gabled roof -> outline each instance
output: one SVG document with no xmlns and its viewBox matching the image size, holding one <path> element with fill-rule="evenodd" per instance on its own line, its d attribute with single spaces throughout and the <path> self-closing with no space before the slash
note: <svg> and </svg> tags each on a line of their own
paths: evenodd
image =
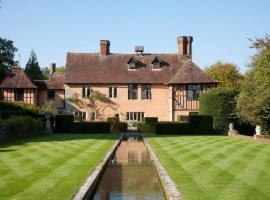
<svg viewBox="0 0 270 200">
<path fill-rule="evenodd" d="M 172 78 L 169 82 L 169 84 L 186 83 L 217 83 L 219 82 L 215 80 L 210 77 L 196 65 L 192 62 L 190 61 L 183 65 Z"/>
<path fill-rule="evenodd" d="M 12 67 L 11 72 L 1 81 L 0 88 L 33 88 L 37 88 L 37 87 L 28 77 L 21 68 L 17 67 Z"/>
<path fill-rule="evenodd" d="M 55 72 L 54 73 L 50 75 L 50 80 L 34 80 L 35 85 L 37 85 L 39 89 L 49 89 L 60 90 L 64 90 L 65 73 Z"/>
<path fill-rule="evenodd" d="M 192 70 L 190 72 L 195 74 L 190 74 L 188 75 L 195 78 L 181 79 L 182 75 L 178 73 L 180 69 L 188 63 L 192 63 L 190 60 L 184 57 L 179 58 L 178 54 L 146 54 L 142 55 L 130 54 L 110 54 L 106 56 L 102 56 L 98 53 L 68 53 L 66 63 L 66 78 L 65 83 L 74 83 L 87 84 L 96 83 L 105 84 L 128 83 L 161 83 L 165 84 L 169 83 L 173 77 L 175 79 L 170 83 L 185 83 L 189 80 L 192 82 L 217 82 L 209 77 L 200 69 Z M 133 59 L 140 63 L 136 70 L 129 70 L 127 63 Z M 161 61 L 161 70 L 153 70 L 152 62 L 157 58 Z M 176 74 L 181 77 L 177 80 Z M 196 76 L 200 79 L 195 80 Z"/>
</svg>

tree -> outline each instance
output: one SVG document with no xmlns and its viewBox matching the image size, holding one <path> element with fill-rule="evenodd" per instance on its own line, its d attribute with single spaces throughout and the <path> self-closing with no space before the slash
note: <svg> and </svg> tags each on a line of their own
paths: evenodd
<svg viewBox="0 0 270 200">
<path fill-rule="evenodd" d="M 44 80 L 48 80 L 49 78 L 50 73 L 50 69 L 47 67 L 45 67 L 41 69 L 42 73 L 42 79 Z"/>
<path fill-rule="evenodd" d="M 1 38 L 0 39 L 0 79 L 2 79 L 12 66 L 16 63 L 14 60 L 15 53 L 18 49 L 13 46 L 13 41 L 7 39 Z"/>
<path fill-rule="evenodd" d="M 28 76 L 30 79 L 34 80 L 38 80 L 42 79 L 42 72 L 37 60 L 37 57 L 35 52 L 34 49 L 31 52 L 30 57 L 28 63 L 27 63 L 25 68 L 25 72 Z"/>
<path fill-rule="evenodd" d="M 95 113 L 96 117 L 94 118 L 99 119 L 104 119 L 104 111 L 108 108 L 112 108 L 110 109 L 116 110 L 117 106 L 118 105 L 114 102 L 104 94 L 101 93 L 101 92 L 90 89 L 90 94 L 91 95 L 80 98 L 78 94 L 74 95 L 71 97 L 65 100 L 77 106 L 81 109 L 85 109 L 89 112 L 88 113 L 89 118 L 91 118 L 91 114 L 94 113 Z"/>
<path fill-rule="evenodd" d="M 239 72 L 239 71 L 238 67 L 234 64 L 228 63 L 223 63 L 219 61 L 210 66 L 205 69 L 206 72 L 209 76 L 218 81 L 220 81 L 220 87 L 229 88 L 238 88 L 242 77 Z"/>
<path fill-rule="evenodd" d="M 268 35 L 264 38 L 257 39 L 256 37 L 251 46 L 257 49 L 257 53 L 255 55 L 252 59 L 251 64 L 252 68 L 245 76 L 242 88 L 237 101 L 237 113 L 240 117 L 254 125 L 261 125 L 266 130 L 270 130 L 270 68 L 270 39 Z"/>
<path fill-rule="evenodd" d="M 63 66 L 58 66 L 60 67 L 56 67 L 56 72 L 64 73 L 65 71 L 65 67 Z"/>
</svg>

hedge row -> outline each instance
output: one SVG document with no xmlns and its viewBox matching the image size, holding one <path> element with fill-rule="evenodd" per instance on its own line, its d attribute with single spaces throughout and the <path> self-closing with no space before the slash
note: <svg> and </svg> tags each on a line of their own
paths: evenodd
<svg viewBox="0 0 270 200">
<path fill-rule="evenodd" d="M 27 138 L 32 136 L 37 135 L 43 134 L 43 122 L 37 119 L 33 119 L 29 116 L 15 116 L 9 118 L 5 120 L 0 120 L 0 140 L 5 140 L 16 139 Z"/>
<path fill-rule="evenodd" d="M 28 115 L 35 118 L 43 118 L 44 116 L 44 114 L 42 114 L 42 110 L 38 106 L 25 104 L 26 103 L 16 102 L 4 101 L 0 101 L 0 118 L 5 119 L 9 118 L 13 116 L 18 116 Z"/>
<path fill-rule="evenodd" d="M 214 132 L 213 129 L 213 119 L 211 116 L 195 115 L 190 115 L 188 118 L 188 122 L 183 123 L 177 122 L 158 122 L 156 125 L 156 134 L 175 134 L 179 135 L 192 134 L 211 134 Z"/>
<path fill-rule="evenodd" d="M 78 133 L 102 133 L 102 134 L 106 133 L 110 133 L 111 131 L 111 124 L 108 122 L 75 122 L 73 125 L 73 131 L 71 132 Z"/>
</svg>

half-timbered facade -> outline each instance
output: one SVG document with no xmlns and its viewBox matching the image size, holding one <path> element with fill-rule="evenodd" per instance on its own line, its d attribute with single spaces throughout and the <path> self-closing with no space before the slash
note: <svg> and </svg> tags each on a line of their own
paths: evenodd
<svg viewBox="0 0 270 200">
<path fill-rule="evenodd" d="M 59 109 L 63 109 L 65 104 L 64 103 L 64 80 L 65 76 L 64 73 L 59 73 L 55 72 L 55 64 L 52 64 L 50 71 L 50 80 L 32 80 L 25 74 L 24 70 L 16 66 L 12 67 L 10 73 L 1 81 L 0 86 L 0 100 L 22 102 L 27 104 L 43 106 L 48 100 L 54 102 L 55 107 Z"/>
</svg>

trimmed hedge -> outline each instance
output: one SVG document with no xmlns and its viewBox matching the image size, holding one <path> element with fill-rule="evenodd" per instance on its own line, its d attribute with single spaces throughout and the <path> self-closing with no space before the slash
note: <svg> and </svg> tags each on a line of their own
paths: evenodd
<svg viewBox="0 0 270 200">
<path fill-rule="evenodd" d="M 205 134 L 212 134 L 213 132 L 213 120 L 212 116 L 195 115 L 192 115 L 188 116 L 188 122 L 181 123 L 179 122 L 160 122 L 156 124 L 156 134 L 175 134 L 179 135 L 194 134 L 204 135 Z"/>
<path fill-rule="evenodd" d="M 188 120 L 188 115 L 178 115 L 177 117 L 177 121 L 183 122 L 187 122 Z"/>
<path fill-rule="evenodd" d="M 6 119 L 12 117 L 12 116 L 23 115 L 28 115 L 35 118 L 41 118 L 40 115 L 41 113 L 42 115 L 42 111 L 40 107 L 19 102 L 4 101 L 0 101 L 0 116 L 2 119 Z"/>
<path fill-rule="evenodd" d="M 158 122 L 158 118 L 156 117 L 144 117 L 144 122 L 147 123 L 157 123 Z"/>
<path fill-rule="evenodd" d="M 137 126 L 137 130 L 138 132 L 147 133 L 151 133 L 155 132 L 156 128 L 156 123 L 138 123 Z"/>
<path fill-rule="evenodd" d="M 208 133 L 208 134 L 213 132 L 213 118 L 212 116 L 202 115 L 189 115 L 188 118 L 188 123 L 190 124 L 191 128 L 192 131 L 199 134 Z"/>
<path fill-rule="evenodd" d="M 59 115 L 55 115 L 55 132 L 60 133 L 67 133 L 72 132 L 73 128 L 74 120 L 74 115 L 66 114 L 57 114 Z"/>
<path fill-rule="evenodd" d="M 43 124 L 40 120 L 34 119 L 33 119 L 29 116 L 15 116 L 0 122 L 0 139 L 3 140 L 18 139 L 23 138 L 27 138 L 32 136 L 37 135 L 43 134 Z"/>
<path fill-rule="evenodd" d="M 188 123 L 170 122 L 158 122 L 156 125 L 156 134 L 162 134 L 175 135 L 179 135 L 190 134 L 190 125 Z"/>
<path fill-rule="evenodd" d="M 109 122 L 77 122 L 73 123 L 73 132 L 76 133 L 109 133 L 111 132 L 111 123 Z"/>
<path fill-rule="evenodd" d="M 234 89 L 216 88 L 214 88 L 200 95 L 199 99 L 200 103 L 200 109 L 199 114 L 202 115 L 208 115 L 213 116 L 213 123 L 214 129 L 215 129 L 219 132 L 225 132 L 228 130 L 228 126 L 231 120 L 232 121 L 233 121 L 235 110 L 235 99 L 238 94 L 238 91 Z"/>
<path fill-rule="evenodd" d="M 127 132 L 127 128 L 128 126 L 126 122 L 120 122 L 119 117 L 108 117 L 107 119 L 107 123 L 108 121 L 111 125 L 111 131 L 112 133 L 116 133 Z"/>
</svg>

